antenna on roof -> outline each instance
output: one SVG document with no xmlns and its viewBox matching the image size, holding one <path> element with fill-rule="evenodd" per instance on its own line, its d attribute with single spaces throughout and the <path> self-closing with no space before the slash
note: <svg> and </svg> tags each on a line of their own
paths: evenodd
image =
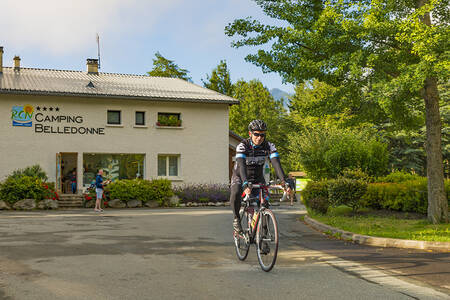
<svg viewBox="0 0 450 300">
<path fill-rule="evenodd" d="M 100 62 L 100 44 L 99 39 L 100 41 L 99 35 L 100 34 L 96 33 L 96 39 L 98 51 L 98 69 L 102 68 L 101 67 Z"/>
</svg>

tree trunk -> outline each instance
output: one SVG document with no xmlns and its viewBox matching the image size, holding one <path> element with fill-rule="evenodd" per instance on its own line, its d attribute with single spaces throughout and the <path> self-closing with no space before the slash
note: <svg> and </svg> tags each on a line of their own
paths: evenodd
<svg viewBox="0 0 450 300">
<path fill-rule="evenodd" d="M 423 95 L 425 102 L 426 124 L 426 142 L 427 164 L 428 190 L 428 220 L 434 224 L 443 222 L 448 223 L 448 205 L 445 192 L 444 183 L 443 161 L 441 145 L 441 122 L 439 110 L 439 98 L 437 86 L 437 80 L 434 78 L 427 78 L 425 84 Z"/>
<path fill-rule="evenodd" d="M 428 208 L 427 210 L 428 220 L 434 224 L 442 222 L 448 224 L 448 203 L 446 197 L 444 185 L 444 172 L 441 142 L 441 121 L 439 109 L 439 96 L 437 86 L 437 79 L 432 77 L 426 77 L 425 84 L 423 91 L 423 97 L 425 101 L 426 133 L 427 174 L 428 182 Z M 430 13 L 426 12 L 420 19 L 421 22 L 428 26 L 431 26 L 431 20 Z M 420 8 L 429 2 L 429 0 L 417 0 L 417 7 Z"/>
</svg>

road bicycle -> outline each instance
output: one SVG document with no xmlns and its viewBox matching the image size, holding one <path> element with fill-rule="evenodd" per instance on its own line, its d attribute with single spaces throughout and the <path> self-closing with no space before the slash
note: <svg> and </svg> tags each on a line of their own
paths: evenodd
<svg viewBox="0 0 450 300">
<path fill-rule="evenodd" d="M 235 248 L 238 259 L 243 261 L 247 258 L 249 250 L 251 244 L 255 244 L 258 260 L 262 270 L 267 272 L 271 271 L 275 264 L 277 258 L 279 234 L 277 222 L 274 213 L 269 208 L 268 187 L 264 185 L 252 185 L 252 189 L 258 189 L 258 196 L 245 195 L 242 201 L 240 212 L 240 218 L 243 231 L 239 233 L 234 232 L 234 236 Z"/>
</svg>

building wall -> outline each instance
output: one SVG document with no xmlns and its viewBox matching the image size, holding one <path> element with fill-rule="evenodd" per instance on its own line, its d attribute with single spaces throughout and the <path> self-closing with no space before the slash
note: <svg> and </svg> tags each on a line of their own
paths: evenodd
<svg viewBox="0 0 450 300">
<path fill-rule="evenodd" d="M 157 154 L 179 154 L 181 158 L 179 178 L 173 178 L 175 183 L 226 183 L 228 179 L 228 149 L 229 145 L 228 128 L 228 104 L 176 103 L 99 98 L 14 95 L 0 94 L 0 181 L 16 169 L 38 164 L 42 166 L 49 176 L 49 181 L 55 181 L 56 173 L 56 152 L 78 152 L 78 178 L 82 178 L 82 161 L 83 153 L 133 153 L 146 155 L 144 179 L 157 178 Z M 53 122 L 40 124 L 53 126 L 55 132 L 57 126 L 62 127 L 66 126 L 104 128 L 104 135 L 52 133 L 37 133 L 35 115 L 40 112 L 48 116 L 82 116 L 83 124 L 74 124 Z M 13 106 L 22 106 L 28 104 L 34 107 L 32 127 L 20 127 L 12 126 L 11 111 Z M 181 113 L 182 129 L 155 127 L 158 112 L 168 112 Z M 121 110 L 122 122 L 123 126 L 107 126 L 107 110 L 108 110 Z M 135 128 L 135 111 L 146 111 L 146 128 Z M 38 106 L 47 108 L 46 112 L 36 110 Z M 59 108 L 59 112 L 47 110 L 51 107 Z M 81 187 L 81 179 L 77 185 Z"/>
</svg>

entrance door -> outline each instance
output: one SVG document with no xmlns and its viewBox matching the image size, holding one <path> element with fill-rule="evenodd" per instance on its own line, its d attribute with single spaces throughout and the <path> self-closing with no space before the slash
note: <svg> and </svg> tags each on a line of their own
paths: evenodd
<svg viewBox="0 0 450 300">
<path fill-rule="evenodd" d="M 55 188 L 57 192 L 57 193 L 61 193 L 62 179 L 61 172 L 62 174 L 61 165 L 62 161 L 62 157 L 61 153 L 56 153 L 56 175 Z"/>
<path fill-rule="evenodd" d="M 72 189 L 72 183 L 74 179 L 76 183 L 78 179 L 77 174 L 77 167 L 78 153 L 71 153 L 66 152 L 62 153 L 57 153 L 56 162 L 57 166 L 56 168 L 57 172 L 56 177 L 56 188 L 59 193 L 65 194 L 69 194 L 76 193 L 76 188 L 74 192 Z"/>
</svg>

